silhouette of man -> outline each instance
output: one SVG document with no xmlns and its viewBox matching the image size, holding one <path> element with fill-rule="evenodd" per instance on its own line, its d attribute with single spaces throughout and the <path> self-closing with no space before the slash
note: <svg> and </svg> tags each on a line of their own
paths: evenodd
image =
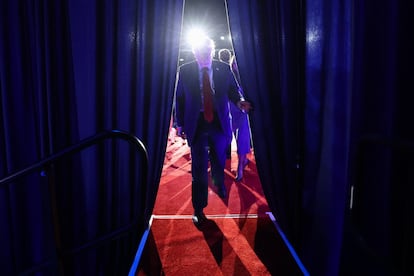
<svg viewBox="0 0 414 276">
<path fill-rule="evenodd" d="M 207 37 L 203 37 L 192 49 L 196 60 L 180 66 L 176 90 L 175 115 L 177 127 L 177 133 L 188 142 L 191 152 L 192 163 L 191 167 L 192 173 L 192 203 L 194 210 L 193 220 L 197 227 L 207 220 L 203 210 L 208 205 L 208 162 L 210 161 L 212 181 L 217 188 L 220 197 L 225 198 L 227 193 L 224 183 L 225 151 L 232 138 L 232 133 L 228 101 L 233 102 L 240 108 L 248 112 L 250 108 L 250 103 L 246 101 L 240 93 L 235 78 L 228 65 L 213 59 L 215 47 L 214 41 Z M 206 102 L 211 96 L 212 114 L 208 113 L 209 105 L 205 106 Z M 206 87 L 210 94 L 203 94 Z"/>
</svg>

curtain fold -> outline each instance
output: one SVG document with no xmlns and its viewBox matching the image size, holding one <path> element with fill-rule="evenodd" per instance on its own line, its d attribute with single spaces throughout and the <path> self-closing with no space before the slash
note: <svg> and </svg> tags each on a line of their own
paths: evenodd
<svg viewBox="0 0 414 276">
<path fill-rule="evenodd" d="M 230 27 L 242 82 L 247 98 L 253 102 L 255 108 L 250 116 L 253 140 L 258 170 L 265 194 L 278 221 L 300 256 L 311 275 L 350 275 L 375 271 L 378 275 L 411 274 L 406 262 L 409 254 L 407 250 L 413 239 L 406 235 L 412 226 L 412 191 L 408 182 L 413 177 L 406 171 L 413 165 L 409 158 L 413 129 L 408 121 L 412 114 L 412 97 L 407 89 L 413 85 L 408 76 L 413 63 L 412 42 L 407 38 L 412 36 L 409 26 L 412 21 L 412 4 L 401 1 L 384 0 L 373 3 L 366 1 L 243 1 L 227 0 Z M 350 210 L 351 196 L 354 207 Z"/>
<path fill-rule="evenodd" d="M 162 169 L 170 122 L 179 47 L 183 7 L 183 1 L 59 1 L 2 1 L 0 5 L 0 59 L 0 119 L 0 178 L 103 130 L 118 129 L 135 134 L 147 147 L 150 162 L 147 183 L 138 183 L 142 173 L 137 155 L 124 141 L 108 141 L 88 149 L 68 160 L 58 162 L 40 174 L 31 175 L 15 183 L 0 187 L 1 206 L 1 271 L 11 274 L 19 273 L 51 257 L 57 259 L 54 246 L 69 250 L 103 234 L 128 224 L 133 217 L 140 217 L 142 221 L 133 236 L 126 236 L 95 251 L 87 251 L 56 265 L 46 264 L 42 271 L 55 271 L 64 268 L 67 272 L 96 274 L 127 273 L 138 245 L 139 231 L 143 230 L 151 214 Z M 60 238 L 52 239 L 54 231 L 52 223 L 51 193 L 55 194 Z M 142 191 L 147 191 L 145 210 L 138 207 Z"/>
<path fill-rule="evenodd" d="M 303 99 L 303 84 L 302 80 L 304 42 L 300 40 L 302 29 L 300 23 L 302 10 L 300 2 L 270 1 L 236 1 L 228 0 L 227 4 L 229 16 L 229 22 L 234 49 L 238 62 L 242 85 L 247 99 L 251 101 L 254 109 L 250 116 L 253 145 L 260 179 L 270 207 L 278 221 L 292 242 L 296 240 L 300 212 L 298 208 L 300 199 L 299 181 L 302 162 L 301 141 L 301 111 Z"/>
<path fill-rule="evenodd" d="M 411 171 L 414 165 L 411 159 L 413 151 L 411 144 L 414 137 L 410 120 L 413 114 L 412 104 L 413 98 L 409 90 L 412 85 L 413 43 L 409 38 L 413 33 L 411 26 L 413 20 L 412 16 L 413 4 L 408 2 L 383 0 L 374 3 L 367 1 L 355 2 L 352 8 L 353 39 L 352 43 L 353 51 L 352 80 L 353 92 L 351 121 L 350 160 L 350 174 L 353 191 L 353 205 L 349 218 L 345 220 L 343 250 L 341 258 L 341 268 L 344 275 L 357 272 L 374 273 L 378 275 L 411 275 L 414 269 L 405 261 L 410 257 L 409 249 L 413 244 L 413 238 L 405 233 L 412 232 L 413 226 L 412 220 L 414 208 L 411 203 L 413 195 Z"/>
<path fill-rule="evenodd" d="M 306 65 L 305 69 L 306 81 L 305 126 L 305 149 L 303 198 L 304 222 L 306 229 L 303 233 L 303 253 L 308 269 L 322 275 L 338 275 L 342 241 L 345 210 L 347 202 L 349 180 L 349 162 L 352 101 L 353 92 L 352 87 L 352 41 L 351 2 L 335 1 L 308 1 L 306 8 Z M 314 248 L 320 248 L 316 253 Z"/>
</svg>

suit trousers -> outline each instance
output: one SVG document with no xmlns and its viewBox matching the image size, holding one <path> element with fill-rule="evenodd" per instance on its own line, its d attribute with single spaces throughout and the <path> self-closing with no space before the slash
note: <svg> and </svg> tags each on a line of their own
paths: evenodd
<svg viewBox="0 0 414 276">
<path fill-rule="evenodd" d="M 191 167 L 192 171 L 192 201 L 193 207 L 196 212 L 202 211 L 208 205 L 208 163 L 210 160 L 211 174 L 213 183 L 219 187 L 224 184 L 224 172 L 226 157 L 226 149 L 229 143 L 228 139 L 222 129 L 216 115 L 214 120 L 210 123 L 206 122 L 203 117 L 203 113 L 200 113 L 196 133 L 191 146 L 191 155 L 192 163 Z"/>
<path fill-rule="evenodd" d="M 231 103 L 230 105 L 230 109 L 232 117 L 232 130 L 236 141 L 237 149 L 237 153 L 241 155 L 248 154 L 251 150 L 251 141 L 250 128 L 248 119 L 248 115 L 239 109 L 235 104 Z"/>
</svg>

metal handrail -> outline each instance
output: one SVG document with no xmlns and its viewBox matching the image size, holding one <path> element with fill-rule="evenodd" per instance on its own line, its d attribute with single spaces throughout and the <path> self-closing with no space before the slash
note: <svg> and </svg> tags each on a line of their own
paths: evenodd
<svg viewBox="0 0 414 276">
<path fill-rule="evenodd" d="M 0 189 L 4 185 L 20 177 L 22 177 L 47 165 L 59 159 L 78 152 L 84 149 L 94 145 L 106 139 L 111 138 L 120 138 L 128 141 L 134 144 L 139 150 L 139 151 L 145 155 L 144 170 L 144 180 L 147 181 L 148 159 L 148 154 L 145 145 L 135 136 L 131 134 L 124 131 L 118 130 L 110 130 L 101 132 L 93 136 L 80 141 L 80 142 L 54 154 L 42 160 L 27 167 L 9 175 L 6 177 L 0 180 Z"/>
<path fill-rule="evenodd" d="M 135 136 L 127 132 L 119 130 L 111 130 L 107 131 L 104 131 L 85 139 L 54 154 L 25 168 L 11 174 L 0 180 L 0 188 L 8 184 L 15 184 L 10 182 L 40 169 L 42 169 L 46 166 L 58 160 L 71 155 L 89 147 L 93 146 L 107 139 L 119 138 L 127 141 L 133 144 L 144 157 L 142 176 L 144 182 L 143 195 L 146 196 L 146 185 L 148 174 L 148 166 L 149 160 L 147 151 L 145 145 Z M 135 219 L 131 223 L 104 236 L 90 241 L 79 247 L 62 251 L 57 248 L 60 258 L 65 256 L 70 255 L 87 248 L 98 245 L 105 241 L 110 240 L 123 235 L 135 229 L 138 225 L 140 221 Z M 43 262 L 36 265 L 25 272 L 20 275 L 28 275 L 54 262 L 53 260 L 46 260 Z M 145 205 L 145 199 L 142 203 Z M 144 211 L 145 206 L 142 205 Z"/>
</svg>

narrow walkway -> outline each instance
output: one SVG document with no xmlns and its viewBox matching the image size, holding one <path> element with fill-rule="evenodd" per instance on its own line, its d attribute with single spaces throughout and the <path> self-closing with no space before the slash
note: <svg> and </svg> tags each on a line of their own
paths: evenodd
<svg viewBox="0 0 414 276">
<path fill-rule="evenodd" d="M 248 156 L 250 162 L 245 171 L 243 182 L 234 182 L 234 172 L 237 167 L 237 154 L 233 149 L 231 159 L 226 161 L 225 184 L 228 191 L 228 198 L 222 199 L 218 196 L 213 185 L 209 184 L 209 204 L 204 210 L 209 220 L 200 230 L 193 224 L 191 219 L 193 211 L 191 203 L 191 158 L 189 148 L 181 138 L 170 135 L 163 171 L 152 218 L 150 236 L 145 249 L 141 267 L 137 275 L 293 275 L 303 275 L 297 265 L 284 242 L 279 235 L 271 218 L 271 214 L 258 177 L 253 153 Z M 236 149 L 234 143 L 231 148 Z"/>
</svg>

